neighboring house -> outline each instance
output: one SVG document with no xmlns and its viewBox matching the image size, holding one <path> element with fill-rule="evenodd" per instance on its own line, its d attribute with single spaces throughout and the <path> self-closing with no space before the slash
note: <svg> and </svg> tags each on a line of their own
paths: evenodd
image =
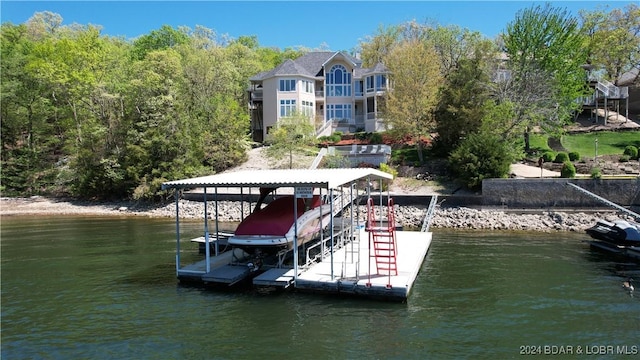
<svg viewBox="0 0 640 360">
<path fill-rule="evenodd" d="M 290 115 L 295 111 L 310 116 L 310 121 L 314 121 L 319 135 L 327 135 L 336 130 L 347 132 L 365 131 L 372 132 L 383 130 L 384 126 L 381 120 L 379 111 L 389 84 L 386 67 L 379 63 L 372 68 L 363 68 L 360 60 L 342 52 L 310 52 L 295 60 L 287 60 L 272 70 L 260 73 L 250 78 L 249 101 L 252 136 L 254 141 L 263 142 L 269 132 L 277 123 L 279 119 Z"/>
<path fill-rule="evenodd" d="M 593 90 L 591 95 L 582 99 L 582 105 L 583 111 L 590 111 L 591 116 L 595 116 L 595 122 L 599 122 L 598 115 L 600 109 L 604 110 L 603 124 L 607 124 L 609 110 L 613 110 L 618 114 L 623 114 L 628 120 L 629 116 L 629 105 L 630 95 L 628 86 L 617 86 L 610 82 L 605 80 L 594 71 L 594 67 L 590 65 L 583 66 L 587 73 L 587 80 L 590 86 Z M 631 81 L 624 81 L 625 77 L 630 77 L 632 73 L 624 74 L 619 84 L 631 83 Z"/>
</svg>

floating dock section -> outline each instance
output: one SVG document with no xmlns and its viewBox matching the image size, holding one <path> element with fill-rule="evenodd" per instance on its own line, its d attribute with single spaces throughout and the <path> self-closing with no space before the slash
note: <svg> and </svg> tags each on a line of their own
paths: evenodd
<svg viewBox="0 0 640 360">
<path fill-rule="evenodd" d="M 368 256 L 370 247 L 366 231 L 361 228 L 359 236 L 362 240 L 347 245 L 333 254 L 333 262 L 329 259 L 325 259 L 321 262 L 314 264 L 300 274 L 295 284 L 296 289 L 318 292 L 324 292 L 340 294 L 350 294 L 374 298 L 403 301 L 407 299 L 429 249 L 432 238 L 432 233 L 415 231 L 396 231 L 397 251 L 396 257 L 397 271 L 389 276 L 389 272 L 379 273 L 373 259 Z M 351 245 L 359 247 L 360 258 L 351 255 Z"/>
</svg>

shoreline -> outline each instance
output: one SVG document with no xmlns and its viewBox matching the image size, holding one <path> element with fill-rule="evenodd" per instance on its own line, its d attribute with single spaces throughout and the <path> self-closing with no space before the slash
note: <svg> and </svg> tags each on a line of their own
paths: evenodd
<svg viewBox="0 0 640 360">
<path fill-rule="evenodd" d="M 519 213 L 512 211 L 507 212 L 497 209 L 478 209 L 463 207 L 442 208 L 438 207 L 431 223 L 431 228 L 477 230 L 555 232 L 560 231 L 583 232 L 600 219 L 612 220 L 626 217 L 613 211 L 587 213 L 579 211 L 541 211 L 537 213 Z M 175 218 L 175 202 L 162 205 L 139 204 L 127 201 L 103 202 L 81 201 L 34 196 L 29 198 L 14 198 L 4 197 L 0 198 L 0 217 L 41 215 L 42 216 L 119 216 L 165 218 Z M 406 228 L 420 228 L 427 206 L 396 206 L 396 220 Z M 239 222 L 242 218 L 240 202 L 235 201 L 218 201 L 218 209 L 220 214 L 219 221 L 228 222 Z M 198 201 L 180 200 L 179 205 L 181 219 L 202 219 L 204 215 L 204 205 Z M 215 207 L 210 203 L 207 210 L 211 219 L 215 218 Z M 359 210 L 361 221 L 366 214 L 365 206 L 361 205 Z M 245 202 L 243 206 L 246 217 L 250 208 L 249 203 Z"/>
</svg>

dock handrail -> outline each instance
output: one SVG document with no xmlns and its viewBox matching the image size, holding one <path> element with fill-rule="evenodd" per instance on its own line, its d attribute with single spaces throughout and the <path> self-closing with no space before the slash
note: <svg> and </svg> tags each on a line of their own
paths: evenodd
<svg viewBox="0 0 640 360">
<path fill-rule="evenodd" d="M 603 203 L 620 211 L 632 216 L 637 219 L 640 219 L 640 214 L 636 213 L 617 204 L 595 194 L 573 183 L 567 182 L 567 186 L 568 184 L 577 190 Z"/>
<path fill-rule="evenodd" d="M 425 215 L 422 226 L 421 231 L 422 232 L 428 232 L 431 223 L 434 215 L 435 215 L 435 211 L 437 204 L 437 200 L 438 196 L 436 195 L 432 195 L 430 203 Z"/>
</svg>

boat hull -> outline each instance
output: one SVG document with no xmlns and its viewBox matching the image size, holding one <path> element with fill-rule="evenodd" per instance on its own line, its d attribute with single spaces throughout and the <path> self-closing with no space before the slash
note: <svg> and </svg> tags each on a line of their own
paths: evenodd
<svg viewBox="0 0 640 360">
<path fill-rule="evenodd" d="M 248 252 L 257 249 L 267 253 L 273 253 L 282 250 L 291 250 L 294 246 L 294 239 L 300 247 L 308 242 L 320 237 L 320 232 L 329 225 L 331 219 L 330 206 L 324 204 L 323 206 L 307 211 L 298 218 L 297 224 L 292 225 L 286 233 L 282 235 L 242 234 L 237 234 L 229 238 L 228 243 L 235 247 L 239 247 Z M 297 233 L 297 237 L 293 235 Z"/>
<path fill-rule="evenodd" d="M 614 245 L 627 246 L 640 246 L 640 235 L 639 224 L 631 223 L 622 220 L 613 222 L 609 222 L 605 220 L 599 220 L 595 225 L 590 228 L 586 229 L 586 233 L 592 237 L 593 239 L 603 241 Z"/>
</svg>

